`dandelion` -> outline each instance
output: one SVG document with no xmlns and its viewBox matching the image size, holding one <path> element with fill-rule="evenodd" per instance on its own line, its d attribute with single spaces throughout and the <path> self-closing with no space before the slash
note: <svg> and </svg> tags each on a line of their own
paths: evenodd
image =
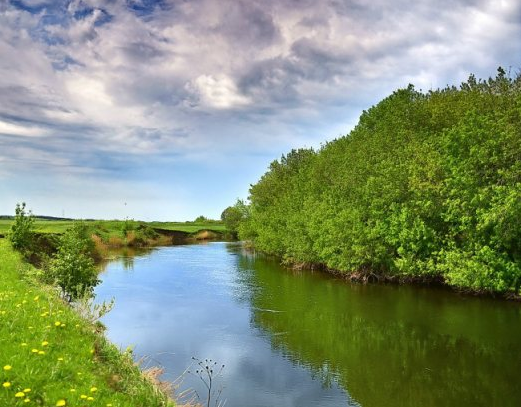
<svg viewBox="0 0 521 407">
<path fill-rule="evenodd" d="M 3 370 L 8 371 L 12 369 L 12 366 L 10 365 L 5 365 L 3 368 Z"/>
<path fill-rule="evenodd" d="M 96 392 L 98 389 L 95 387 L 91 387 L 90 392 Z"/>
<path fill-rule="evenodd" d="M 30 351 L 33 353 L 37 353 L 40 351 L 38 349 L 34 348 Z"/>
<path fill-rule="evenodd" d="M 28 346 L 28 344 L 24 342 L 23 343 L 22 342 L 20 346 L 24 347 Z"/>
<path fill-rule="evenodd" d="M 79 397 L 82 399 L 87 399 L 87 396 L 83 394 Z"/>
<path fill-rule="evenodd" d="M 34 301 L 38 301 L 39 300 L 39 296 L 35 296 L 33 299 Z"/>
<path fill-rule="evenodd" d="M 57 321 L 53 324 L 57 327 L 59 327 L 61 324 L 61 322 L 59 321 Z"/>
<path fill-rule="evenodd" d="M 56 404 L 57 407 L 61 407 L 66 405 L 66 401 L 63 399 L 59 400 L 58 400 Z"/>
<path fill-rule="evenodd" d="M 4 382 L 2 386 L 5 388 L 9 388 L 11 385 L 11 383 L 9 382 Z"/>
<path fill-rule="evenodd" d="M 24 401 L 24 403 L 29 403 L 30 402 L 30 398 L 25 398 Z"/>
<path fill-rule="evenodd" d="M 27 388 L 23 390 L 24 393 L 28 393 L 31 392 L 31 389 L 29 388 Z"/>
<path fill-rule="evenodd" d="M 25 397 L 25 393 L 21 392 L 17 392 L 15 395 L 16 398 L 21 398 Z"/>
<path fill-rule="evenodd" d="M 42 350 L 37 353 L 40 355 L 44 355 L 45 353 L 46 352 Z"/>
<path fill-rule="evenodd" d="M 71 387 L 70 392 L 74 393 L 75 391 L 76 393 L 76 389 L 72 388 Z"/>
<path fill-rule="evenodd" d="M 57 359 L 58 361 L 62 361 L 65 359 L 62 357 L 58 357 Z"/>
<path fill-rule="evenodd" d="M 90 396 L 86 399 L 89 401 L 93 401 L 94 399 L 94 398 Z"/>
<path fill-rule="evenodd" d="M 113 406 L 112 403 L 108 403 L 107 402 L 106 407 L 112 407 Z"/>
<path fill-rule="evenodd" d="M 41 345 L 44 347 L 48 345 L 50 343 L 46 341 L 43 341 Z"/>
</svg>

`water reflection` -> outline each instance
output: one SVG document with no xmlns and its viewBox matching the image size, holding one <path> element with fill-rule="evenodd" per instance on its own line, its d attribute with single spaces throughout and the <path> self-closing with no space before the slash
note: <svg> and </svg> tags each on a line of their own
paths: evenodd
<svg viewBox="0 0 521 407">
<path fill-rule="evenodd" d="M 519 405 L 521 390 L 515 385 L 521 361 L 521 312 L 518 304 L 464 297 L 446 291 L 411 287 L 351 285 L 319 273 L 304 272 L 296 273 L 281 269 L 274 261 L 244 251 L 236 244 L 212 243 L 205 246 L 183 246 L 164 248 L 134 259 L 134 272 L 130 275 L 124 271 L 131 263 L 111 262 L 102 276 L 104 282 L 97 290 L 99 300 L 116 296 L 116 307 L 105 319 L 111 340 L 121 345 L 135 344 L 137 356 L 149 355 L 167 367 L 168 378 L 173 379 L 187 367 L 192 356 L 211 358 L 226 365 L 220 385 L 228 406 L 326 406 L 352 405 L 373 406 L 432 406 Z M 189 375 L 183 385 L 202 392 L 202 384 Z"/>
</svg>

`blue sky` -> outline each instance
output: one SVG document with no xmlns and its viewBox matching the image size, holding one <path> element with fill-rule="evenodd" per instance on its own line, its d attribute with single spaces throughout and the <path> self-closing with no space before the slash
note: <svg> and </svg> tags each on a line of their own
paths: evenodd
<svg viewBox="0 0 521 407">
<path fill-rule="evenodd" d="M 514 0 L 367 1 L 357 0 L 175 0 L 83 0 L 61 1 L 33 0 L 0 1 L 0 214 L 12 214 L 16 203 L 23 201 L 37 214 L 86 218 L 131 218 L 147 220 L 189 220 L 201 215 L 218 218 L 222 210 L 239 198 L 247 198 L 249 185 L 256 182 L 271 162 L 294 147 L 319 147 L 321 143 L 348 133 L 356 123 L 360 113 L 396 89 L 411 83 L 424 90 L 460 83 L 472 73 L 481 78 L 494 75 L 499 64 L 517 74 L 521 64 L 521 2 Z"/>
</svg>

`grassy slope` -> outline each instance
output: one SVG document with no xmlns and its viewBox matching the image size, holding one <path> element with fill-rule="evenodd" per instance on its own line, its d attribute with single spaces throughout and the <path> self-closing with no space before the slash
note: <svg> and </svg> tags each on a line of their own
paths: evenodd
<svg viewBox="0 0 521 407">
<path fill-rule="evenodd" d="M 220 232 L 224 232 L 226 230 L 224 225 L 219 223 L 202 223 L 164 222 L 143 222 L 151 227 L 183 232 L 194 233 L 203 230 L 208 230 Z M 36 220 L 35 225 L 36 232 L 51 233 L 62 233 L 73 225 L 73 221 L 60 221 Z M 119 236 L 121 235 L 121 231 L 124 221 L 87 221 L 86 223 L 94 228 L 101 226 L 109 231 L 110 235 Z M 13 222 L 12 220 L 0 219 L 0 234 L 6 234 Z"/>
<path fill-rule="evenodd" d="M 80 318 L 78 314 L 60 300 L 52 290 L 33 282 L 32 278 L 22 278 L 36 271 L 21 260 L 4 239 L 0 239 L 0 273 L 2 282 L 0 288 L 0 406 L 32 405 L 51 406 L 63 405 L 70 406 L 94 405 L 99 406 L 134 406 L 166 406 L 168 402 L 141 374 L 138 368 L 134 366 L 130 355 L 122 354 L 101 335 L 95 332 L 94 326 Z"/>
</svg>

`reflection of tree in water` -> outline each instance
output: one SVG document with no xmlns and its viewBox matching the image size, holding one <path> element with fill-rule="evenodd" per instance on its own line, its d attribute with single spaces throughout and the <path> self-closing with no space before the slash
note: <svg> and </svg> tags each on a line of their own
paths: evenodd
<svg viewBox="0 0 521 407">
<path fill-rule="evenodd" d="M 134 257 L 128 256 L 126 256 L 121 258 L 122 264 L 124 268 L 126 271 L 130 271 L 133 270 L 134 266 Z"/>
<path fill-rule="evenodd" d="M 276 266 L 274 262 L 257 257 L 239 255 L 237 263 L 240 300 L 251 302 L 251 323 L 268 335 L 273 348 L 283 353 L 295 363 L 309 368 L 314 376 L 327 387 L 337 382 L 363 406 L 434 406 L 517 405 L 521 395 L 521 389 L 517 385 L 517 371 L 521 363 L 521 317 L 518 311 L 509 304 L 476 299 L 463 299 L 454 294 L 438 290 L 427 290 L 414 287 L 403 287 L 350 285 L 318 273 L 293 273 Z"/>
<path fill-rule="evenodd" d="M 122 247 L 124 248 L 111 249 L 108 251 L 105 257 L 99 261 L 98 266 L 100 273 L 104 272 L 109 264 L 113 262 L 121 262 L 125 271 L 132 271 L 134 268 L 135 259 L 141 257 L 147 256 L 158 248 L 142 248 Z"/>
</svg>

